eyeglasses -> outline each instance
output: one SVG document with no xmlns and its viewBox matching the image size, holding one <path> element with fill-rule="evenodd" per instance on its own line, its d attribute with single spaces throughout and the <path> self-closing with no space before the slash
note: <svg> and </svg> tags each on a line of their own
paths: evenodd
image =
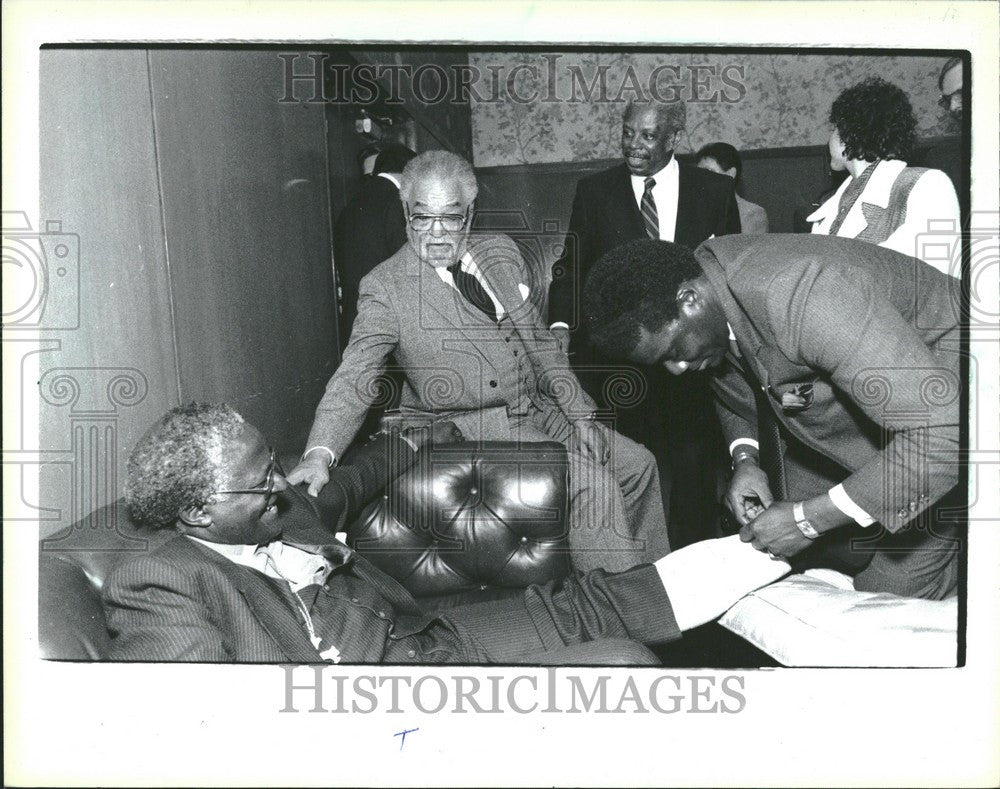
<svg viewBox="0 0 1000 789">
<path fill-rule="evenodd" d="M 409 227 L 415 231 L 425 231 L 431 229 L 435 222 L 440 222 L 443 229 L 447 232 L 456 232 L 462 230 L 469 220 L 471 209 L 467 209 L 464 214 L 410 214 L 407 205 L 407 216 Z"/>
<path fill-rule="evenodd" d="M 279 461 L 277 460 L 274 448 L 271 448 L 265 485 L 254 488 L 234 489 L 216 490 L 213 495 L 218 494 L 234 494 L 263 495 L 269 499 L 273 491 L 275 475 L 276 471 L 283 474 Z"/>
</svg>

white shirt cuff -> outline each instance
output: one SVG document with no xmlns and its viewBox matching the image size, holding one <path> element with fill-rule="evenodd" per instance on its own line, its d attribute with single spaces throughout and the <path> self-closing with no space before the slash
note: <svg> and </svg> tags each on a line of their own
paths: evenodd
<svg viewBox="0 0 1000 789">
<path fill-rule="evenodd" d="M 756 589 L 778 580 L 790 571 L 790 565 L 782 559 L 771 559 L 768 554 L 756 550 L 748 543 L 741 542 L 738 534 L 728 537 L 707 540 L 683 547 L 656 561 L 655 566 L 668 596 L 679 629 L 683 631 L 702 625 L 720 616 L 740 599 Z"/>
<path fill-rule="evenodd" d="M 850 518 L 863 527 L 867 527 L 875 523 L 875 519 L 871 517 L 868 513 L 858 506 L 848 495 L 842 484 L 839 484 L 829 490 L 828 494 L 833 504 L 845 515 Z"/>
<path fill-rule="evenodd" d="M 749 438 L 738 438 L 729 445 L 729 454 L 731 456 L 736 446 L 741 445 L 748 445 L 759 451 L 759 444 L 757 440 Z"/>
<path fill-rule="evenodd" d="M 569 329 L 568 324 L 564 322 L 558 321 L 550 324 L 550 329 L 559 328 Z"/>
<path fill-rule="evenodd" d="M 329 454 L 329 458 L 328 467 L 333 467 L 336 463 L 336 456 L 334 452 L 326 446 L 316 445 L 306 450 L 302 456 L 304 460 L 312 451 L 321 450 Z"/>
</svg>

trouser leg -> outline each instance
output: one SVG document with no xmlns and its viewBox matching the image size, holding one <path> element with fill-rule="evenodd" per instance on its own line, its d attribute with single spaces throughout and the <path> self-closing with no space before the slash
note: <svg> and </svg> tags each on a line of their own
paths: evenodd
<svg viewBox="0 0 1000 789">
<path fill-rule="evenodd" d="M 613 431 L 608 431 L 610 455 L 608 462 L 603 464 L 572 449 L 568 450 L 569 542 L 574 569 L 584 572 L 598 568 L 619 572 L 644 562 L 654 561 L 670 551 L 656 461 L 647 449 Z M 528 418 L 511 420 L 511 438 L 520 441 L 537 441 L 554 440 Z M 569 436 L 558 436 L 565 444 Z"/>
</svg>

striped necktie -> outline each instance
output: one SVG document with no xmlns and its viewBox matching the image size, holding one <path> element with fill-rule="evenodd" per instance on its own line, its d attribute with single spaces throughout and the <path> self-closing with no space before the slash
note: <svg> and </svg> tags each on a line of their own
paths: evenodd
<svg viewBox="0 0 1000 789">
<path fill-rule="evenodd" d="M 648 236 L 652 239 L 659 239 L 659 229 L 658 214 L 652 191 L 655 185 L 655 179 L 651 177 L 647 177 L 644 182 L 644 192 L 641 201 L 640 208 L 642 216 Z"/>
<path fill-rule="evenodd" d="M 768 477 L 772 494 L 777 501 L 787 500 L 787 486 L 784 459 L 784 452 L 779 421 L 773 409 L 768 395 L 746 359 L 739 355 L 738 360 L 746 378 L 754 393 L 757 414 L 759 447 L 759 459 L 760 467 Z"/>
</svg>

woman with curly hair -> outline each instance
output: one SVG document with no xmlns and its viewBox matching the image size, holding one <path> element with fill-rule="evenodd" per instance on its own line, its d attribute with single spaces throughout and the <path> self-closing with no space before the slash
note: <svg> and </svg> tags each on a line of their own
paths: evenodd
<svg viewBox="0 0 1000 789">
<path fill-rule="evenodd" d="M 915 140 L 916 121 L 907 95 L 900 88 L 874 76 L 842 92 L 832 104 L 830 118 L 833 128 L 829 143 L 832 170 L 848 170 L 849 176 L 833 196 L 806 219 L 813 223 L 811 232 L 860 239 L 916 257 L 920 257 L 919 237 L 930 229 L 928 223 L 953 221 L 955 231 L 959 228 L 959 206 L 955 190 L 948 176 L 940 170 L 908 166 L 906 160 L 910 156 Z M 959 268 L 948 272 L 946 263 L 936 263 L 944 273 L 960 276 Z"/>
</svg>

